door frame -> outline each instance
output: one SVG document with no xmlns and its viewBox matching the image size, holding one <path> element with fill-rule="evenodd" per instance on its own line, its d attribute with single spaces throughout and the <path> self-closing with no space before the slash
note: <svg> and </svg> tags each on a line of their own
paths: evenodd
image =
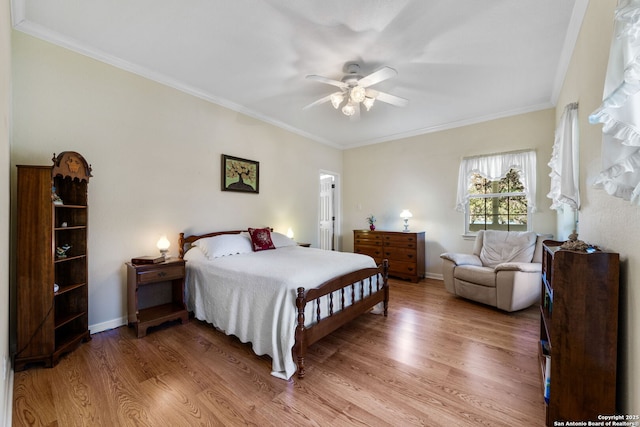
<svg viewBox="0 0 640 427">
<path fill-rule="evenodd" d="M 334 181 L 333 213 L 335 218 L 334 223 L 334 251 L 340 251 L 341 247 L 341 238 L 340 240 L 341 232 L 341 185 L 340 174 L 336 172 L 320 169 L 318 176 L 318 186 L 317 209 L 317 240 L 319 243 L 321 238 L 320 223 L 320 203 L 321 181 L 321 177 L 324 175 L 333 175 Z"/>
</svg>

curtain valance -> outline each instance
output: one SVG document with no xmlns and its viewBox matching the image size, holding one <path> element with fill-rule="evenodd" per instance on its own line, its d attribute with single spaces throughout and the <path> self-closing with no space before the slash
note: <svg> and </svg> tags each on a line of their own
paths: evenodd
<svg viewBox="0 0 640 427">
<path fill-rule="evenodd" d="M 595 184 L 614 196 L 629 200 L 636 205 L 640 205 L 640 59 L 640 0 L 619 0 L 615 15 L 614 35 L 611 46 L 604 88 L 603 102 L 599 108 L 589 116 L 590 123 L 603 123 L 602 165 L 603 169 L 596 179 Z"/>
<path fill-rule="evenodd" d="M 456 210 L 463 212 L 465 211 L 469 198 L 468 190 L 472 174 L 477 173 L 487 179 L 494 181 L 504 178 L 510 169 L 515 169 L 521 172 L 520 178 L 523 185 L 528 208 L 530 212 L 535 212 L 536 161 L 536 153 L 532 150 L 523 151 L 510 152 L 464 158 L 460 164 L 456 205 Z"/>
</svg>

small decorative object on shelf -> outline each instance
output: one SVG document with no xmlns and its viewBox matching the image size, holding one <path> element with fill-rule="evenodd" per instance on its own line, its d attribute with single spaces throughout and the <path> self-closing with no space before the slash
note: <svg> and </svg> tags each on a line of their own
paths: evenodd
<svg viewBox="0 0 640 427">
<path fill-rule="evenodd" d="M 51 194 L 53 204 L 56 205 L 62 205 L 64 204 L 62 199 L 61 198 L 56 192 L 56 186 L 52 187 L 52 196 Z"/>
<path fill-rule="evenodd" d="M 56 247 L 56 256 L 59 258 L 66 258 L 67 256 L 67 252 L 71 249 L 71 245 L 67 244 L 65 244 L 60 247 Z"/>
<path fill-rule="evenodd" d="M 375 228 L 376 217 L 372 214 L 365 219 L 368 221 L 370 230 L 374 232 Z"/>
<path fill-rule="evenodd" d="M 568 240 L 563 243 L 560 247 L 562 249 L 572 250 L 576 251 L 580 251 L 590 253 L 600 250 L 597 246 L 589 244 L 585 242 L 578 239 L 578 235 L 575 230 L 570 234 Z"/>
</svg>

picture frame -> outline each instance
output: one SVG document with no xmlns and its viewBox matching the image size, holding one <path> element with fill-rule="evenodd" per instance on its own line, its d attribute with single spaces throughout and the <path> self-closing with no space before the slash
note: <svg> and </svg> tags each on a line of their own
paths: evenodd
<svg viewBox="0 0 640 427">
<path fill-rule="evenodd" d="M 259 194 L 259 161 L 245 159 L 228 155 L 222 154 L 221 177 L 221 187 L 222 191 L 229 191 L 251 193 Z"/>
</svg>

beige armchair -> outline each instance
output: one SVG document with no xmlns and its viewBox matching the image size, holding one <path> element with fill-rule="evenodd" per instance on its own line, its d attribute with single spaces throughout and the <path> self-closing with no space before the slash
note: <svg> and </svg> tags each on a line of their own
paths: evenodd
<svg viewBox="0 0 640 427">
<path fill-rule="evenodd" d="M 493 306 L 508 312 L 524 309 L 539 301 L 541 286 L 541 273 L 542 241 L 551 237 L 550 235 L 538 235 L 534 232 L 513 232 L 490 230 L 478 232 L 472 254 L 441 253 L 444 284 L 448 292 L 474 301 Z"/>
</svg>

